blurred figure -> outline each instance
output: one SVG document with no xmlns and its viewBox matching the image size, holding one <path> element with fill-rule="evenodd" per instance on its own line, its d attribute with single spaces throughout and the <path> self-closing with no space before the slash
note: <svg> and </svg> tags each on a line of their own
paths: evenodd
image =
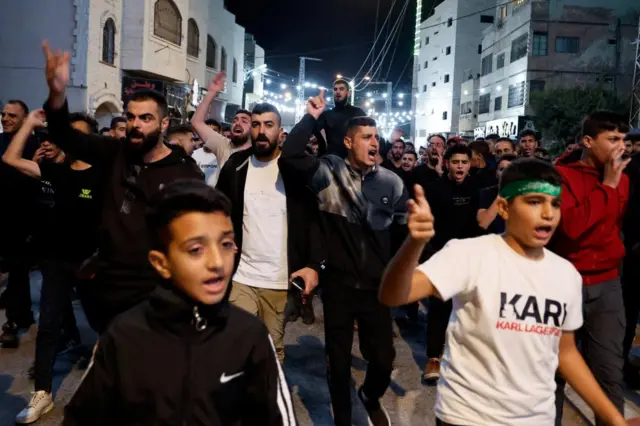
<svg viewBox="0 0 640 426">
<path fill-rule="evenodd" d="M 495 145 L 495 155 L 499 157 L 506 155 L 515 155 L 516 153 L 515 147 L 513 141 L 509 138 L 504 137 L 499 139 L 498 140 Z"/>
<path fill-rule="evenodd" d="M 632 144 L 633 148 L 633 153 L 637 153 L 640 152 L 640 132 L 631 132 L 626 135 L 625 140 L 625 144 L 627 140 L 628 141 Z"/>
<path fill-rule="evenodd" d="M 407 151 L 403 154 L 402 159 L 402 168 L 404 172 L 408 173 L 412 171 L 416 165 L 417 161 L 417 154 L 413 151 Z"/>
<path fill-rule="evenodd" d="M 405 142 L 401 139 L 397 139 L 393 141 L 391 150 L 389 154 L 390 158 L 389 157 L 382 163 L 382 167 L 384 167 L 402 177 L 402 158 L 405 151 Z"/>
<path fill-rule="evenodd" d="M 196 139 L 191 126 L 189 125 L 177 125 L 168 129 L 167 134 L 168 145 L 180 146 L 188 156 L 192 155 L 196 148 Z"/>
<path fill-rule="evenodd" d="M 551 162 L 551 156 L 548 151 L 542 148 L 536 148 L 534 157 L 545 162 Z"/>
<path fill-rule="evenodd" d="M 225 125 L 222 131 L 222 136 L 230 140 L 232 137 L 232 131 L 230 126 L 227 126 Z"/>
<path fill-rule="evenodd" d="M 221 123 L 214 119 L 207 119 L 206 121 L 205 119 L 205 124 L 218 133 L 221 133 L 222 129 Z"/>
<path fill-rule="evenodd" d="M 126 131 L 127 119 L 123 117 L 114 117 L 111 122 L 110 129 L 110 135 L 118 139 L 126 138 Z"/>
<path fill-rule="evenodd" d="M 495 154 L 495 146 L 500 137 L 498 134 L 491 134 L 485 137 L 485 142 L 487 142 L 489 146 L 491 154 Z"/>
<path fill-rule="evenodd" d="M 280 134 L 280 135 L 278 143 L 280 148 L 283 146 L 289 134 L 288 132 L 284 131 Z"/>
<path fill-rule="evenodd" d="M 317 157 L 319 152 L 319 145 L 316 137 L 312 136 L 309 141 L 308 145 L 308 149 L 310 153 Z"/>
<path fill-rule="evenodd" d="M 535 156 L 535 152 L 538 147 L 538 141 L 537 137 L 536 132 L 532 130 L 527 129 L 520 132 L 519 137 L 518 147 L 521 156 L 526 157 L 531 157 Z"/>
<path fill-rule="evenodd" d="M 103 136 L 111 136 L 111 129 L 108 127 L 104 127 L 100 129 L 99 134 Z"/>
</svg>

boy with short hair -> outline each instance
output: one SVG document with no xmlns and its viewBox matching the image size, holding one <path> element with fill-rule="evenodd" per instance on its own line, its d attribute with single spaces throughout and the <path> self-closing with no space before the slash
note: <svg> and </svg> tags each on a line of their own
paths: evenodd
<svg viewBox="0 0 640 426">
<path fill-rule="evenodd" d="M 570 263 L 544 248 L 551 238 L 560 220 L 561 177 L 551 166 L 536 160 L 520 159 L 505 170 L 501 178 L 499 212 L 506 222 L 506 233 L 502 236 L 493 234 L 467 240 L 454 240 L 424 264 L 418 265 L 422 250 L 435 234 L 433 216 L 421 188 L 416 187 L 416 199 L 409 202 L 409 237 L 388 266 L 380 290 L 379 299 L 388 306 L 400 306 L 432 295 L 444 300 L 453 299 L 454 310 L 449 323 L 435 410 L 439 425 L 510 426 L 545 426 L 554 424 L 555 412 L 555 372 L 557 367 L 579 395 L 610 425 L 626 425 L 625 420 L 600 389 L 576 347 L 573 332 L 582 326 L 581 277 Z"/>
<path fill-rule="evenodd" d="M 265 425 L 287 426 L 296 424 L 289 392 L 271 340 L 265 326 L 254 316 L 229 304 L 228 299 L 236 251 L 230 201 L 221 193 L 200 181 L 178 181 L 167 186 L 155 196 L 150 205 L 147 220 L 152 246 L 147 258 L 164 281 L 146 301 L 114 319 L 101 338 L 90 367 L 78 390 L 65 410 L 65 425 L 131 425 L 150 424 Z"/>
<path fill-rule="evenodd" d="M 552 250 L 572 263 L 582 276 L 584 307 L 584 328 L 580 335 L 585 359 L 606 394 L 622 413 L 624 408 L 623 381 L 623 343 L 625 331 L 625 316 L 623 296 L 620 280 L 620 266 L 626 251 L 621 236 L 623 219 L 629 196 L 629 179 L 623 172 L 630 160 L 623 160 L 625 150 L 623 140 L 629 128 L 625 117 L 608 111 L 597 111 L 585 117 L 582 124 L 583 148 L 580 160 L 556 166 L 563 179 L 562 206 L 563 219 L 554 240 Z M 598 419 L 597 425 L 604 424 Z"/>
</svg>

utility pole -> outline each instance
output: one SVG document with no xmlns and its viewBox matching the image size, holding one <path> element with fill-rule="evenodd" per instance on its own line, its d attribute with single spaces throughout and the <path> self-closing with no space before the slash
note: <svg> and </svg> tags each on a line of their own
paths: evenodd
<svg viewBox="0 0 640 426">
<path fill-rule="evenodd" d="M 298 97 L 297 95 L 298 103 L 296 106 L 296 112 L 295 121 L 296 123 L 300 121 L 304 115 L 303 111 L 304 111 L 305 100 L 304 91 L 305 76 L 306 70 L 305 68 L 307 60 L 312 61 L 320 62 L 322 60 L 317 58 L 305 57 L 299 57 L 299 62 Z"/>
<path fill-rule="evenodd" d="M 633 82 L 631 93 L 631 102 L 629 122 L 632 127 L 640 128 L 640 20 L 639 18 L 638 27 L 638 31 L 637 38 L 634 43 L 636 47 Z"/>
</svg>

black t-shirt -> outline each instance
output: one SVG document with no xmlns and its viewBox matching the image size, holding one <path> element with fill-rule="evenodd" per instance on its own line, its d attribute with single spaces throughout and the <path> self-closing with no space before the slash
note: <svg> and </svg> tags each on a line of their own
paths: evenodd
<svg viewBox="0 0 640 426">
<path fill-rule="evenodd" d="M 393 162 L 388 159 L 385 159 L 381 164 L 381 166 L 393 172 L 402 179 L 405 180 L 406 172 L 402 169 L 401 165 L 400 167 L 396 167 Z"/>
<path fill-rule="evenodd" d="M 498 195 L 499 191 L 498 186 L 496 185 L 484 189 L 480 191 L 479 198 L 479 209 L 488 209 L 493 203 Z M 506 225 L 502 217 L 498 215 L 495 219 L 489 226 L 486 231 L 487 233 L 500 234 L 505 233 Z"/>
<path fill-rule="evenodd" d="M 95 252 L 97 245 L 97 231 L 100 214 L 100 205 L 102 198 L 101 175 L 97 167 L 91 167 L 85 170 L 73 170 L 68 163 L 64 162 L 60 164 L 44 164 L 40 165 L 42 181 L 50 183 L 55 191 L 54 197 L 55 203 L 52 211 L 47 248 L 49 255 L 67 260 L 81 261 Z"/>
<path fill-rule="evenodd" d="M 346 125 L 351 118 L 357 117 L 366 116 L 364 111 L 347 103 L 344 107 L 337 106 L 330 110 L 326 111 L 320 116 L 316 125 L 315 133 L 319 140 L 321 136 L 320 131 L 324 128 L 326 136 L 326 147 L 321 144 L 320 149 L 320 155 L 329 154 L 337 155 L 343 158 L 347 157 L 347 150 L 344 144 L 344 139 L 346 132 Z"/>
</svg>

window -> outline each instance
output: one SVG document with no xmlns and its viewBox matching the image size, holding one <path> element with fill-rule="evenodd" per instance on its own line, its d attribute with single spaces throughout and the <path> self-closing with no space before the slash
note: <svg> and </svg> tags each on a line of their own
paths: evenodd
<svg viewBox="0 0 640 426">
<path fill-rule="evenodd" d="M 489 94 L 484 94 L 486 95 L 481 95 L 479 98 L 479 114 L 485 114 L 490 112 L 490 105 L 491 95 Z"/>
<path fill-rule="evenodd" d="M 482 54 L 482 46 L 480 43 L 478 46 L 478 54 Z"/>
<path fill-rule="evenodd" d="M 539 92 L 543 92 L 545 89 L 546 82 L 543 80 L 532 80 L 529 82 L 530 86 L 530 93 Z"/>
<path fill-rule="evenodd" d="M 450 79 L 450 75 L 448 74 L 447 73 L 444 77 L 444 83 L 449 83 Z"/>
<path fill-rule="evenodd" d="M 532 47 L 532 56 L 548 56 L 548 34 L 545 32 L 534 32 L 533 36 Z"/>
<path fill-rule="evenodd" d="M 192 18 L 188 20 L 187 45 L 187 54 L 194 57 L 199 57 L 199 30 L 196 21 Z"/>
<path fill-rule="evenodd" d="M 490 54 L 482 58 L 481 66 L 482 72 L 481 70 L 481 75 L 484 76 L 491 73 L 492 72 L 493 54 Z"/>
<path fill-rule="evenodd" d="M 442 114 L 442 120 L 447 120 L 448 116 L 448 112 L 446 111 L 445 110 Z"/>
<path fill-rule="evenodd" d="M 233 62 L 232 77 L 232 81 L 233 83 L 237 83 L 238 75 L 238 66 L 237 61 L 234 57 Z"/>
<path fill-rule="evenodd" d="M 436 81 L 432 82 L 432 87 L 435 87 L 436 86 L 436 82 L 434 82 Z"/>
<path fill-rule="evenodd" d="M 526 56 L 527 54 L 527 40 L 528 34 L 525 33 L 519 37 L 513 40 L 511 47 L 511 55 L 510 62 L 514 62 Z"/>
<path fill-rule="evenodd" d="M 217 68 L 217 45 L 214 39 L 209 35 L 207 37 L 207 43 L 206 62 L 206 66 L 210 68 Z"/>
<path fill-rule="evenodd" d="M 502 53 L 497 56 L 497 60 L 496 69 L 500 69 L 504 68 L 505 64 L 505 53 Z"/>
<path fill-rule="evenodd" d="M 220 69 L 222 72 L 226 72 L 227 70 L 227 53 L 225 48 L 223 47 L 222 46 L 221 53 L 221 60 Z"/>
<path fill-rule="evenodd" d="M 555 42 L 555 51 L 558 53 L 578 53 L 580 40 L 578 37 L 556 37 Z"/>
<path fill-rule="evenodd" d="M 447 23 L 447 27 L 451 27 L 452 26 L 453 20 L 452 18 L 448 18 Z"/>
<path fill-rule="evenodd" d="M 113 65 L 115 57 L 115 22 L 110 18 L 106 20 L 103 29 L 102 61 L 104 62 Z"/>
<path fill-rule="evenodd" d="M 172 0 L 158 0 L 155 2 L 154 15 L 154 35 L 177 45 L 181 45 L 182 37 L 182 18 L 178 8 Z"/>
<path fill-rule="evenodd" d="M 494 100 L 494 111 L 500 111 L 502 108 L 502 97 L 500 96 L 501 97 L 496 97 Z"/>
<path fill-rule="evenodd" d="M 421 129 L 419 132 L 419 137 L 426 137 L 427 135 L 426 129 Z"/>
<path fill-rule="evenodd" d="M 428 45 L 430 40 L 429 36 L 428 38 L 427 36 L 425 39 L 425 45 Z"/>
<path fill-rule="evenodd" d="M 423 85 L 423 92 L 426 92 L 427 90 L 427 85 L 425 85 L 427 84 Z"/>
<path fill-rule="evenodd" d="M 418 66 L 417 67 L 419 72 L 421 70 L 421 66 L 418 62 Z"/>
<path fill-rule="evenodd" d="M 436 61 L 437 59 L 437 57 L 433 57 L 433 59 L 431 60 Z"/>
<path fill-rule="evenodd" d="M 460 114 L 462 115 L 471 114 L 472 112 L 472 101 L 461 104 Z"/>
<path fill-rule="evenodd" d="M 445 51 L 446 55 L 450 55 L 451 53 L 451 46 L 447 46 Z"/>
<path fill-rule="evenodd" d="M 424 64 L 424 68 L 425 70 L 428 66 L 428 61 L 425 61 Z"/>
<path fill-rule="evenodd" d="M 525 81 L 509 86 L 508 99 L 508 108 L 510 108 L 523 105 L 524 103 Z"/>
</svg>

